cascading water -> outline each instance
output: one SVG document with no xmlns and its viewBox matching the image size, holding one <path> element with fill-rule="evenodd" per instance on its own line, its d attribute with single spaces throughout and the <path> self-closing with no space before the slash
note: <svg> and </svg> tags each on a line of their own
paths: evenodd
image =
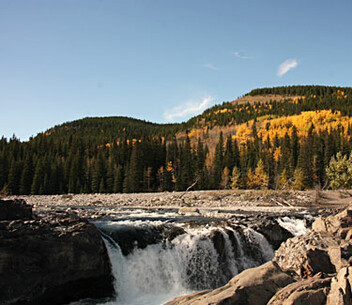
<svg viewBox="0 0 352 305">
<path fill-rule="evenodd" d="M 271 259 L 274 255 L 273 249 L 263 235 L 250 228 L 227 221 L 222 221 L 211 219 L 191 219 L 170 213 L 159 218 L 155 213 L 150 219 L 143 210 L 143 217 L 117 217 L 94 222 L 101 231 L 108 250 L 115 282 L 116 299 L 108 302 L 81 301 L 74 304 L 139 305 L 151 305 L 162 304 L 178 296 L 205 289 L 212 289 L 225 284 L 234 276 L 245 269 L 257 266 Z M 280 224 L 294 222 L 283 218 Z"/>
<path fill-rule="evenodd" d="M 273 252 L 269 244 L 262 235 L 250 229 L 242 229 L 238 232 L 229 227 L 224 228 L 211 226 L 197 228 L 183 228 L 184 233 L 178 235 L 171 240 L 164 239 L 157 243 L 150 244 L 143 248 L 136 247 L 129 254 L 124 255 L 120 246 L 110 236 L 106 241 L 112 265 L 113 273 L 116 280 L 115 287 L 117 294 L 117 299 L 113 302 L 107 304 L 134 304 L 138 305 L 161 304 L 175 297 L 195 291 L 210 288 L 214 288 L 222 285 L 239 272 L 249 267 L 256 266 L 273 257 Z M 101 227 L 104 233 L 113 236 L 113 231 L 109 231 L 105 228 Z M 150 227 L 145 230 L 155 230 L 155 227 Z M 113 228 L 110 222 L 109 230 Z M 242 249 L 244 243 L 246 251 Z"/>
</svg>

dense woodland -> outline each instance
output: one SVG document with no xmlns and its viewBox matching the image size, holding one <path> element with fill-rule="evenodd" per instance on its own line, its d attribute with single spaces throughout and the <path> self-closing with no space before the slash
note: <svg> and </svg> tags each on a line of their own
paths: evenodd
<svg viewBox="0 0 352 305">
<path fill-rule="evenodd" d="M 19 141 L 16 137 L 0 140 L 0 191 L 9 194 L 37 194 L 139 192 L 185 190 L 191 185 L 196 189 L 242 188 L 301 189 L 312 188 L 316 186 L 327 187 L 326 169 L 332 157 L 339 152 L 348 156 L 352 150 L 352 88 L 325 87 L 319 86 L 293 86 L 285 87 L 256 89 L 248 94 L 252 96 L 270 94 L 285 95 L 285 100 L 279 102 L 272 100 L 265 103 L 239 104 L 235 102 L 226 102 L 208 109 L 201 115 L 197 116 L 182 124 L 155 124 L 139 120 L 122 117 L 88 118 L 56 126 L 26 142 Z M 239 138 L 239 128 L 236 133 L 225 136 L 219 132 L 216 147 L 209 147 L 204 144 L 208 130 L 216 126 L 229 126 L 239 126 L 246 131 L 246 138 Z M 188 136 L 194 128 L 204 128 L 204 135 L 192 142 Z M 283 119 L 285 129 L 278 127 L 277 119 Z M 302 126 L 302 118 L 306 118 L 308 113 L 310 119 Z M 185 134 L 182 138 L 176 137 L 177 133 Z"/>
</svg>

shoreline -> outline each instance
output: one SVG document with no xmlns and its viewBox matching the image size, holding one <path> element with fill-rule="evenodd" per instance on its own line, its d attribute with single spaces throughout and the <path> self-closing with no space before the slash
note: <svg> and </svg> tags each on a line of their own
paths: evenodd
<svg viewBox="0 0 352 305">
<path fill-rule="evenodd" d="M 174 210 L 183 215 L 192 213 L 197 215 L 228 218 L 236 214 L 258 213 L 263 214 L 287 214 L 292 213 L 299 214 L 310 210 L 318 213 L 328 209 L 338 210 L 350 206 L 352 196 L 346 191 L 297 191 L 251 190 L 204 190 L 200 191 L 178 192 L 143 193 L 89 194 L 38 195 L 20 195 L 3 197 L 3 199 L 23 199 L 36 210 L 43 210 L 59 208 L 66 209 L 72 208 L 77 210 L 85 208 L 95 208 L 98 210 L 109 208 L 113 209 L 117 208 L 124 209 L 146 209 L 151 211 L 160 209 L 169 210 Z M 96 215 L 99 215 L 99 210 Z"/>
</svg>

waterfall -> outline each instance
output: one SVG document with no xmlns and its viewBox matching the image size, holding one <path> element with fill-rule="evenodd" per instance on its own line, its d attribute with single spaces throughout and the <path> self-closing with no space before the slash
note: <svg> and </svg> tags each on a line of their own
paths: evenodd
<svg viewBox="0 0 352 305">
<path fill-rule="evenodd" d="M 117 296 L 116 300 L 103 304 L 143 305 L 162 304 L 175 297 L 203 289 L 219 287 L 225 283 L 238 273 L 247 268 L 259 265 L 272 258 L 274 252 L 264 237 L 253 229 L 213 226 L 194 228 L 183 228 L 183 232 L 170 240 L 164 238 L 161 242 L 156 238 L 153 243 L 142 248 L 136 247 L 125 256 L 119 244 L 114 240 L 112 231 L 104 230 L 103 234 L 111 262 Z M 160 232 L 154 227 L 146 227 L 145 230 L 152 230 L 152 232 Z M 109 230 L 114 227 L 110 222 Z"/>
</svg>

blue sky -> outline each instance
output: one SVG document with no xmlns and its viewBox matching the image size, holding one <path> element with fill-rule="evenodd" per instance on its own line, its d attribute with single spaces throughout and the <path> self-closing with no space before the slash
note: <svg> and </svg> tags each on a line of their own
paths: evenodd
<svg viewBox="0 0 352 305">
<path fill-rule="evenodd" d="M 255 88 L 281 85 L 312 84 L 351 86 L 352 76 L 352 1 L 268 0 L 227 1 L 223 0 L 59 0 L 0 0 L 0 134 L 10 138 L 14 133 L 23 140 L 55 125 L 89 116 L 128 116 L 155 122 L 181 122 L 213 105 L 232 100 Z"/>
</svg>

